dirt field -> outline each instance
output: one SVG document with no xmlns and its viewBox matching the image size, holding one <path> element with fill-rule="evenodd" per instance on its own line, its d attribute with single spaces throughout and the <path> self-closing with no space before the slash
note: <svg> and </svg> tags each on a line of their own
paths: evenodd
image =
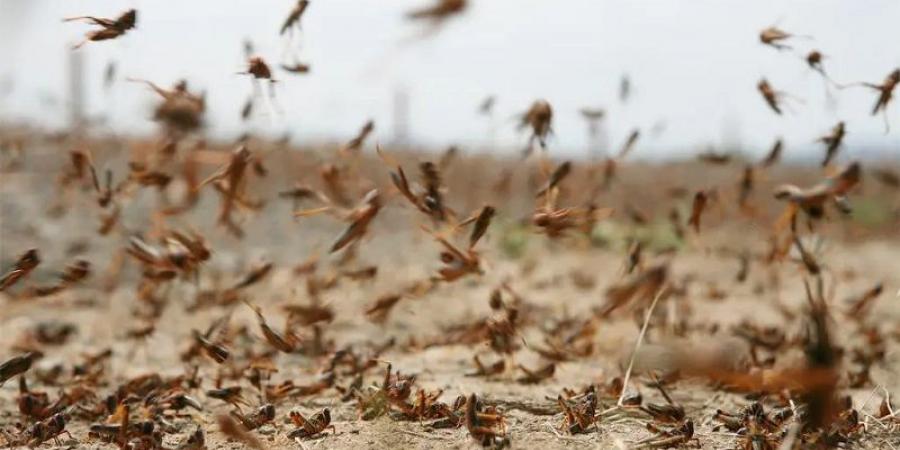
<svg viewBox="0 0 900 450">
<path fill-rule="evenodd" d="M 666 291 L 654 310 L 626 390 L 642 394 L 643 405 L 670 403 L 651 385 L 651 375 L 666 376 L 665 390 L 693 423 L 695 442 L 704 448 L 737 448 L 747 433 L 730 431 L 714 418 L 717 409 L 738 413 L 757 397 L 769 412 L 788 404 L 803 408 L 800 394 L 789 388 L 759 396 L 718 385 L 703 377 L 668 377 L 685 362 L 703 356 L 747 374 L 807 365 L 802 348 L 808 323 L 804 280 L 813 280 L 793 247 L 781 260 L 769 261 L 769 232 L 784 204 L 772 199 L 773 186 L 785 181 L 809 186 L 824 176 L 815 168 L 776 167 L 760 173 L 751 198 L 753 213 L 741 212 L 734 203 L 741 164 L 622 165 L 617 180 L 593 201 L 614 211 L 585 235 L 574 229 L 553 240 L 530 222 L 536 189 L 546 178 L 535 159 L 518 162 L 463 155 L 443 166 L 444 200 L 462 219 L 488 202 L 498 211 L 478 248 L 482 272 L 402 295 L 381 324 L 364 312 L 378 299 L 430 278 L 440 266 L 440 246 L 420 225 L 437 226 L 408 204 L 387 181 L 389 168 L 371 154 L 339 165 L 360 175 L 344 178 L 352 206 L 373 185 L 382 191 L 382 208 L 351 259 L 327 250 L 348 224 L 330 215 L 292 218 L 292 210 L 317 206 L 276 196 L 297 182 L 325 190 L 318 171 L 334 149 L 289 152 L 264 142 L 247 145 L 269 171 L 251 174 L 247 197 L 266 201 L 260 209 L 234 213 L 246 235 L 240 240 L 215 222 L 222 196 L 205 186 L 196 205 L 184 214 L 161 217 L 154 213 L 179 201 L 186 188 L 178 170 L 183 160 L 157 166 L 175 178 L 167 188 L 139 187 L 120 194 L 121 218 L 107 236 L 97 234 L 101 213 L 88 176 L 79 177 L 64 188 L 59 181 L 70 165 L 67 151 L 90 146 L 97 168 L 112 170 L 117 183 L 126 177 L 128 159 L 152 144 L 139 141 L 56 142 L 32 136 L 20 154 L 4 153 L 0 189 L 0 267 L 5 273 L 28 248 L 39 250 L 41 262 L 31 275 L 0 295 L 0 361 L 33 349 L 43 354 L 24 375 L 32 391 L 45 391 L 51 400 L 84 387 L 91 393 L 75 402 L 58 448 L 113 448 L 87 433 L 90 425 L 106 421 L 103 400 L 129 379 L 152 373 L 171 378 L 198 370 L 195 379 L 173 383 L 203 406 L 150 414 L 152 405 L 175 388 L 160 386 L 120 402 L 130 405 L 132 421 L 153 420 L 166 448 L 177 448 L 198 426 L 205 431 L 207 449 L 242 448 L 246 445 L 223 436 L 215 417 L 235 409 L 205 392 L 217 386 L 242 386 L 247 414 L 266 401 L 252 381 L 251 362 L 277 369 L 262 385 L 310 385 L 321 379 L 337 349 L 373 363 L 363 371 L 363 386 L 345 396 L 343 392 L 356 378 L 342 362 L 333 369 L 334 382 L 309 396 L 295 391 L 281 399 L 268 399 L 276 408 L 275 420 L 251 432 L 267 448 L 479 448 L 466 426 L 435 428 L 433 418 L 402 418 L 398 407 L 370 420 L 361 420 L 360 395 L 377 391 L 389 362 L 394 371 L 415 376 L 410 403 L 418 390 L 442 392 L 438 400 L 452 407 L 456 397 L 477 394 L 484 409 L 492 405 L 505 416 L 506 434 L 513 448 L 639 448 L 653 433 L 646 428 L 651 416 L 635 408 L 617 408 L 613 379 L 624 376 L 651 298 L 636 298 L 606 316 L 598 313 L 609 301 L 608 289 L 664 263 Z M 863 185 L 848 196 L 857 210 L 848 219 L 832 209 L 811 233 L 803 221 L 800 233 L 812 249 L 816 235 L 825 243 L 814 252 L 820 264 L 832 344 L 838 348 L 838 395 L 850 395 L 863 429 L 848 433 L 846 447 L 895 448 L 900 445 L 898 416 L 883 417 L 878 408 L 887 394 L 900 395 L 900 248 L 897 191 L 869 178 L 864 164 Z M 194 273 L 154 284 L 143 293 L 147 268 L 125 250 L 136 233 L 155 246 L 166 230 L 198 230 L 213 255 Z M 277 352 L 264 338 L 254 313 L 241 299 L 258 306 L 271 327 L 281 333 L 288 316 L 283 306 L 319 302 L 332 310 L 334 320 L 292 327 L 301 340 L 292 353 Z M 583 434 L 562 430 L 563 416 L 555 398 L 567 389 L 578 392 L 596 385 L 598 420 Z M 551 376 L 526 385 L 519 365 L 534 370 L 547 364 L 548 338 L 578 329 L 590 330 L 576 340 Z M 10 444 L 23 434 L 17 427 L 34 423 L 17 409 L 18 376 L 0 388 L 0 426 Z M 195 342 L 191 330 L 202 331 L 223 316 L 231 319 L 209 339 L 220 340 L 232 353 L 223 365 L 201 354 L 187 361 L 180 356 Z M 519 319 L 509 342 L 519 350 L 500 355 L 474 325 L 485 319 L 502 321 L 514 306 Z M 686 227 L 681 239 L 667 218 L 674 207 L 685 225 L 696 189 L 720 188 L 704 213 L 700 234 Z M 290 410 L 308 417 L 328 407 L 334 428 L 312 438 L 291 440 Z M 57 293 L 35 297 L 28 288 L 53 284 L 65 266 L 78 259 L 90 262 L 90 276 Z M 579 205 L 593 170 L 583 162 L 561 186 L 562 205 Z M 852 380 L 861 367 L 855 351 L 871 351 L 876 344 L 862 340 L 864 326 L 875 330 L 885 351 L 869 365 L 868 379 Z M 785 334 L 773 351 L 755 343 L 739 330 L 771 326 Z M 884 288 L 859 320 L 848 317 L 849 302 L 879 282 Z M 73 333 L 55 344 L 36 336 L 37 327 L 46 323 L 71 324 Z M 265 261 L 273 266 L 259 281 L 226 296 L 227 289 Z M 485 362 L 506 361 L 506 370 L 488 377 L 473 377 L 475 354 Z M 632 275 L 624 274 L 631 240 L 645 242 L 641 260 Z M 420 179 L 415 161 L 439 156 L 404 154 L 401 159 L 411 180 Z M 517 174 L 507 192 L 491 188 L 510 166 Z M 112 353 L 76 376 L 72 368 L 106 349 Z M 774 436 L 773 448 L 799 424 L 790 418 Z M 505 306 L 492 311 L 488 299 L 504 282 L 509 289 L 499 289 Z M 347 272 L 377 266 L 374 278 L 358 279 Z M 297 267 L 317 254 L 317 268 L 298 275 Z M 450 239 L 464 249 L 469 229 Z M 202 180 L 219 166 L 214 162 L 201 166 Z M 738 282 L 742 254 L 748 262 L 746 278 Z M 310 278 L 319 285 L 319 293 L 310 293 Z"/>
</svg>

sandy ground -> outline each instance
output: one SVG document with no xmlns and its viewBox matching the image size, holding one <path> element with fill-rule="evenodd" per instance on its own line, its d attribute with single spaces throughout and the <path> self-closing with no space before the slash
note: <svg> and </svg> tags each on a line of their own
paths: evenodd
<svg viewBox="0 0 900 450">
<path fill-rule="evenodd" d="M 403 373 L 417 374 L 417 388 L 444 390 L 441 400 L 450 403 L 457 395 L 475 393 L 504 412 L 513 448 L 623 448 L 650 435 L 644 415 L 601 422 L 590 434 L 570 435 L 558 431 L 562 418 L 553 400 L 566 388 L 579 390 L 592 383 L 603 384 L 622 373 L 640 329 L 635 315 L 624 313 L 599 321 L 591 356 L 558 364 L 554 377 L 531 386 L 515 382 L 522 373 L 512 369 L 492 379 L 468 377 L 475 353 L 495 361 L 487 345 L 444 345 L 411 352 L 405 343 L 440 337 L 447 326 L 469 323 L 492 315 L 487 302 L 491 290 L 505 280 L 529 303 L 541 309 L 536 323 L 522 330 L 523 342 L 540 343 L 542 322 L 566 316 L 587 317 L 603 302 L 605 289 L 621 280 L 624 255 L 622 248 L 597 248 L 582 242 L 551 242 L 544 236 L 528 231 L 524 255 L 514 258 L 501 251 L 506 226 L 495 222 L 482 246 L 486 274 L 441 286 L 426 296 L 402 300 L 382 325 L 371 323 L 361 311 L 379 296 L 427 276 L 438 266 L 438 246 L 419 230 L 412 214 L 393 199 L 351 266 L 378 265 L 379 273 L 373 281 L 344 280 L 321 296 L 337 315 L 323 331 L 338 349 L 350 344 L 360 349 L 396 338 L 398 344 L 378 357 Z M 128 378 L 153 372 L 178 376 L 188 367 L 178 357 L 191 341 L 191 329 L 202 329 L 224 313 L 224 308 L 187 311 L 198 290 L 236 280 L 254 261 L 273 261 L 273 273 L 244 293 L 247 299 L 260 306 L 277 330 L 284 321 L 281 304 L 308 301 L 303 278 L 294 275 L 291 268 L 330 242 L 344 226 L 328 218 L 291 219 L 289 202 L 274 201 L 249 222 L 248 238 L 239 242 L 211 224 L 217 197 L 207 194 L 195 215 L 174 221 L 203 229 L 214 251 L 198 282 L 177 279 L 166 292 L 169 302 L 152 335 L 142 342 L 124 338 L 127 330 L 141 324 L 130 315 L 135 303 L 136 264 L 128 259 L 118 285 L 110 291 L 101 288 L 104 273 L 129 234 L 124 230 L 107 239 L 93 235 L 97 220 L 88 195 L 75 195 L 65 216 L 51 220 L 43 213 L 57 195 L 45 172 L 5 173 L 0 184 L 1 237 L 0 260 L 5 270 L 24 249 L 39 248 L 45 261 L 28 283 L 52 279 L 65 262 L 77 257 L 91 261 L 96 272 L 88 282 L 67 292 L 41 299 L 17 299 L 0 293 L 0 360 L 15 355 L 14 345 L 39 322 L 52 320 L 75 324 L 78 332 L 63 345 L 42 347 L 46 356 L 35 365 L 41 367 L 78 362 L 83 354 L 111 348 L 114 356 L 107 362 L 107 382 L 96 389 L 106 394 Z M 753 260 L 747 281 L 735 283 L 738 259 L 719 250 L 729 246 L 761 253 L 767 249 L 763 233 L 724 227 L 691 238 L 674 256 L 646 254 L 647 262 L 670 260 L 670 280 L 679 283 L 692 278 L 684 295 L 663 300 L 642 348 L 631 388 L 642 391 L 645 402 L 664 403 L 661 394 L 647 386 L 641 369 L 664 366 L 672 347 L 695 353 L 729 350 L 736 359 L 746 358 L 747 346 L 727 331 L 740 321 L 783 326 L 790 337 L 801 334 L 801 322 L 786 323 L 779 309 L 799 311 L 805 301 L 800 266 L 791 262 L 769 267 Z M 895 295 L 900 287 L 900 240 L 882 236 L 860 241 L 829 240 L 822 257 L 828 266 L 836 339 L 840 345 L 859 345 L 851 338 L 854 326 L 844 318 L 845 300 L 881 281 L 885 288 L 869 316 L 888 338 L 886 359 L 871 368 L 871 383 L 860 389 L 846 389 L 861 413 L 874 414 L 885 390 L 900 396 L 900 303 Z M 312 396 L 288 399 L 276 405 L 276 422 L 254 432 L 270 448 L 476 448 L 465 428 L 432 430 L 420 423 L 383 417 L 362 422 L 354 401 L 343 402 L 334 388 Z M 749 402 L 743 395 L 719 391 L 700 381 L 678 381 L 670 389 L 674 401 L 684 406 L 703 448 L 735 448 L 741 438 L 713 427 L 716 408 L 735 411 Z M 208 449 L 244 448 L 240 443 L 226 441 L 212 417 L 231 408 L 199 391 L 193 392 L 205 409 L 186 418 L 172 418 L 176 431 L 165 436 L 166 445 L 177 446 L 198 422 L 207 433 Z M 289 410 L 310 414 L 329 406 L 336 432 L 298 443 L 287 438 Z M 313 382 L 324 358 L 280 353 L 272 381 Z M 862 448 L 900 447 L 900 432 L 865 415 L 868 430 L 852 444 Z M 11 432 L 21 417 L 16 410 L 17 382 L 11 381 L 0 389 L 0 428 Z M 74 439 L 61 438 L 59 448 L 112 448 L 87 436 L 87 422 L 76 420 L 67 427 Z M 676 337 L 663 325 L 676 312 L 695 328 L 718 323 L 719 334 L 694 333 L 686 339 Z M 231 328 L 246 326 L 256 339 L 249 346 L 266 348 L 251 310 L 239 303 L 232 307 Z M 125 227 L 136 231 L 146 224 L 146 211 L 136 205 L 123 217 Z M 203 390 L 211 387 L 218 368 L 211 360 L 199 360 Z M 514 362 L 537 368 L 543 360 L 527 347 L 515 354 Z M 383 364 L 365 374 L 365 384 L 380 382 Z M 44 386 L 31 380 L 33 388 L 55 395 L 62 387 Z M 250 404 L 258 402 L 254 389 L 243 381 Z M 337 257 L 323 258 L 321 271 L 327 272 Z M 588 285 L 572 281 L 576 271 L 592 281 Z M 616 403 L 613 397 L 601 396 L 601 410 Z M 803 359 L 799 352 L 783 356 L 784 361 Z M 149 208 L 151 198 L 135 203 Z M 838 227 L 824 230 L 838 235 Z"/>
</svg>

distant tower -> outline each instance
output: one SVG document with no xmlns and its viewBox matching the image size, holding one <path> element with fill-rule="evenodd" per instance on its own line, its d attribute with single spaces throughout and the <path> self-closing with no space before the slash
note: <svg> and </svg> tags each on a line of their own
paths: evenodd
<svg viewBox="0 0 900 450">
<path fill-rule="evenodd" d="M 70 127 L 74 130 L 80 130 L 85 124 L 84 100 L 85 96 L 84 71 L 84 51 L 67 51 L 69 58 L 69 89 Z"/>
<path fill-rule="evenodd" d="M 596 151 L 596 155 L 602 157 L 606 157 L 610 156 L 610 140 L 609 133 L 607 128 L 606 121 L 601 121 L 598 125 L 598 129 L 595 138 Z"/>
<path fill-rule="evenodd" d="M 602 120 L 588 121 L 588 145 L 589 149 L 588 153 L 591 159 L 597 160 L 609 156 L 609 136 L 606 125 L 606 121 L 601 119 Z"/>
<path fill-rule="evenodd" d="M 401 147 L 405 146 L 409 144 L 409 94 L 406 86 L 400 86 L 394 90 L 393 101 L 393 145 Z"/>
<path fill-rule="evenodd" d="M 737 115 L 733 113 L 728 113 L 723 119 L 721 123 L 721 147 L 726 152 L 740 152 L 744 150 L 742 147 L 741 124 Z"/>
<path fill-rule="evenodd" d="M 604 109 L 590 108 L 582 108 L 580 111 L 582 118 L 586 121 L 588 133 L 587 148 L 589 159 L 596 160 L 602 156 L 606 156 L 608 138 L 605 125 L 605 119 L 606 113 Z"/>
</svg>

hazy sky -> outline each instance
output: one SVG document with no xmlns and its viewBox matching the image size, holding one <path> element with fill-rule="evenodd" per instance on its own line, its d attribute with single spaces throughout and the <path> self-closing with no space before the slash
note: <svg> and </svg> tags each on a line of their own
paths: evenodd
<svg viewBox="0 0 900 450">
<path fill-rule="evenodd" d="M 278 135 L 290 130 L 295 143 L 351 137 L 367 118 L 376 119 L 376 137 L 384 142 L 392 138 L 392 99 L 396 90 L 405 88 L 410 98 L 410 134 L 414 141 L 442 147 L 454 142 L 473 147 L 488 142 L 490 123 L 474 111 L 487 94 L 497 95 L 495 143 L 520 147 L 527 136 L 516 132 L 513 117 L 537 98 L 547 98 L 555 108 L 555 137 L 550 143 L 551 151 L 582 152 L 586 142 L 586 128 L 576 109 L 585 106 L 606 107 L 611 146 L 618 147 L 632 128 L 666 124 L 660 135 L 643 139 L 636 156 L 691 151 L 706 144 L 741 143 L 748 152 L 763 153 L 777 135 L 784 136 L 790 148 L 807 147 L 839 120 L 847 121 L 849 152 L 858 144 L 881 144 L 900 150 L 900 104 L 889 109 L 894 131 L 885 136 L 883 118 L 869 116 L 876 94 L 864 88 L 835 91 L 836 101 L 828 104 L 823 78 L 808 69 L 800 56 L 815 47 L 826 55 L 825 68 L 837 81 L 879 81 L 900 64 L 900 1 L 894 0 L 646 0 L 471 0 L 468 10 L 428 38 L 420 39 L 424 26 L 406 22 L 403 13 L 430 0 L 313 0 L 302 22 L 303 31 L 290 42 L 278 35 L 279 24 L 295 0 L 83 0 L 0 0 L 0 80 L 13 89 L 0 99 L 0 118 L 26 118 L 53 126 L 65 123 L 67 49 L 90 28 L 83 24 L 60 22 L 64 16 L 86 14 L 114 16 L 131 6 L 139 10 L 138 27 L 118 40 L 88 44 L 83 50 L 88 67 L 89 113 L 106 116 L 115 131 L 151 131 L 155 125 L 148 119 L 154 96 L 142 85 L 119 82 L 108 93 L 102 90 L 101 75 L 108 61 L 117 61 L 120 82 L 126 76 L 146 78 L 167 85 L 181 77 L 208 93 L 210 133 L 228 138 L 247 130 Z M 252 39 L 258 54 L 274 65 L 295 55 L 312 65 L 312 73 L 301 77 L 278 71 L 277 98 L 284 114 L 259 114 L 247 124 L 240 121 L 239 110 L 252 89 L 250 79 L 234 73 L 244 69 L 242 41 Z M 786 30 L 813 38 L 792 40 L 796 52 L 779 52 L 758 43 L 759 30 L 775 23 Z M 762 76 L 776 88 L 793 94 L 784 117 L 768 110 L 755 87 Z M 634 94 L 625 105 L 616 96 L 623 72 L 630 75 Z"/>
</svg>

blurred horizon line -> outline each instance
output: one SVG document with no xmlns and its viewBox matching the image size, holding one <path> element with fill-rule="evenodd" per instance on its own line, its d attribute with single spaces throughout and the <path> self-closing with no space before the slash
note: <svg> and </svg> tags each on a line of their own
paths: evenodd
<svg viewBox="0 0 900 450">
<path fill-rule="evenodd" d="M 489 156 L 499 160 L 508 159 L 527 159 L 525 146 L 513 146 L 506 144 L 491 145 L 483 141 L 457 142 L 443 145 L 416 138 L 415 132 L 405 136 L 405 142 L 397 142 L 391 136 L 383 140 L 373 137 L 364 148 L 363 153 L 374 155 L 374 148 L 379 145 L 393 152 L 412 154 L 439 155 L 452 148 L 467 156 Z M 752 149 L 742 146 L 717 146 L 702 144 L 674 148 L 665 144 L 638 145 L 623 163 L 691 162 L 698 161 L 700 155 L 709 152 L 730 157 L 729 161 L 718 165 L 752 164 L 756 160 L 762 160 L 770 148 Z M 311 152 L 337 150 L 352 137 L 318 136 L 304 138 L 304 142 L 297 142 L 288 132 L 280 134 L 246 132 L 231 136 L 219 133 L 196 133 L 183 139 L 205 141 L 208 147 L 222 147 L 237 146 L 249 138 L 268 144 L 279 144 L 290 150 Z M 64 135 L 71 136 L 77 135 L 85 141 L 120 140 L 160 141 L 164 137 L 155 132 L 123 132 L 110 129 L 102 130 L 90 122 L 80 131 L 67 126 L 54 127 L 25 120 L 0 124 L 0 134 L 7 135 L 10 131 L 45 137 Z M 864 144 L 854 144 L 852 149 L 842 149 L 836 160 L 839 165 L 853 161 L 870 162 L 898 162 L 897 149 L 874 138 Z M 786 142 L 780 160 L 782 164 L 791 164 L 803 166 L 819 164 L 824 153 L 822 146 L 812 141 L 801 145 Z M 568 145 L 554 146 L 552 136 L 546 149 L 534 148 L 533 153 L 545 152 L 554 160 L 601 161 L 610 157 L 608 153 L 593 153 L 587 148 Z"/>
</svg>

